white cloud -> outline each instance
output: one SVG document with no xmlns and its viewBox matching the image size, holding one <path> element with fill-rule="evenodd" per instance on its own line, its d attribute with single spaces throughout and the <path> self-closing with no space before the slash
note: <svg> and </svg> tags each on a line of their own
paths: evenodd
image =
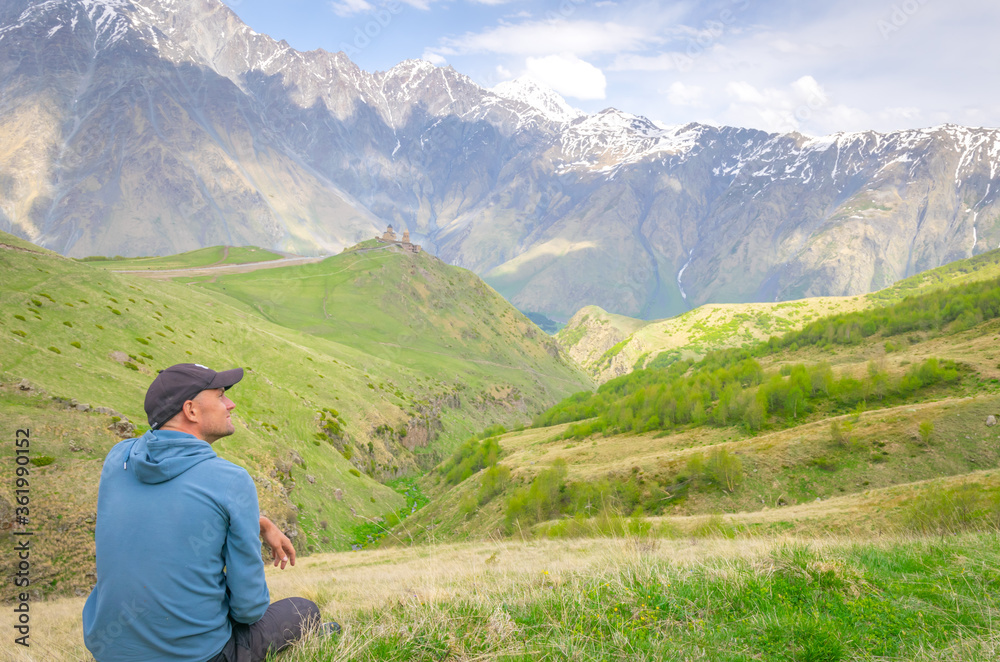
<svg viewBox="0 0 1000 662">
<path fill-rule="evenodd" d="M 680 81 L 676 81 L 668 88 L 667 97 L 671 104 L 682 106 L 698 106 L 702 105 L 704 92 L 704 88 L 698 86 L 686 85 Z"/>
<path fill-rule="evenodd" d="M 344 17 L 355 15 L 359 13 L 372 11 L 374 8 L 370 3 L 365 0 L 335 0 L 330 3 L 332 10 L 339 16 Z"/>
<path fill-rule="evenodd" d="M 989 126 L 1000 125 L 1000 92 L 983 81 L 993 80 L 992 64 L 1000 57 L 1000 42 L 991 35 L 1000 20 L 1000 4 L 982 0 L 956 0 L 952 3 L 923 2 L 886 38 L 877 23 L 891 19 L 896 0 L 873 4 L 864 0 L 844 0 L 800 5 L 793 0 L 694 2 L 690 0 L 595 1 L 558 0 L 563 10 L 545 12 L 555 4 L 512 3 L 484 12 L 499 22 L 442 21 L 449 28 L 428 37 L 424 58 L 437 63 L 447 62 L 490 85 L 525 73 L 527 60 L 535 78 L 544 78 L 547 85 L 574 99 L 597 99 L 630 112 L 652 116 L 671 125 L 697 121 L 817 134 L 846 130 L 887 130 L 947 122 Z M 402 0 L 415 6 L 483 8 L 495 0 Z M 335 0 L 337 4 L 354 6 L 362 2 L 377 6 L 384 0 Z M 580 104 L 587 110 L 599 110 L 598 101 Z"/>
<path fill-rule="evenodd" d="M 570 53 L 578 57 L 599 53 L 613 53 L 635 50 L 654 40 L 654 36 L 639 28 L 610 22 L 553 19 L 515 24 L 503 24 L 479 33 L 468 33 L 460 37 L 443 39 L 441 44 L 460 53 L 491 53 L 528 56 L 542 56 L 557 53 Z"/>
<path fill-rule="evenodd" d="M 745 81 L 732 81 L 727 85 L 726 92 L 738 103 L 745 104 L 760 105 L 766 103 L 765 95 L 760 92 L 752 85 Z"/>
<path fill-rule="evenodd" d="M 846 128 L 860 128 L 870 124 L 868 115 L 859 109 L 842 104 L 834 104 L 825 90 L 814 77 L 807 75 L 801 77 L 784 87 L 768 87 L 760 89 L 746 81 L 730 81 L 725 89 L 730 104 L 724 114 L 726 122 L 742 126 L 752 126 L 771 131 L 784 132 L 794 131 L 831 133 Z"/>
<path fill-rule="evenodd" d="M 626 54 L 619 54 L 615 59 L 609 70 L 616 71 L 673 71 L 683 68 L 684 56 L 678 53 L 663 53 L 656 55 Z"/>
<path fill-rule="evenodd" d="M 882 110 L 879 114 L 880 119 L 887 120 L 891 122 L 896 122 L 900 120 L 910 122 L 918 119 L 922 114 L 920 109 L 916 107 L 890 107 Z"/>
<path fill-rule="evenodd" d="M 536 58 L 530 56 L 526 61 L 527 73 L 562 95 L 585 100 L 602 99 L 606 97 L 606 79 L 604 73 L 597 67 L 571 54 L 562 54 Z"/>
<path fill-rule="evenodd" d="M 439 53 L 429 50 L 425 50 L 421 58 L 422 59 L 431 63 L 437 66 L 442 66 L 448 62 L 445 57 Z"/>
</svg>

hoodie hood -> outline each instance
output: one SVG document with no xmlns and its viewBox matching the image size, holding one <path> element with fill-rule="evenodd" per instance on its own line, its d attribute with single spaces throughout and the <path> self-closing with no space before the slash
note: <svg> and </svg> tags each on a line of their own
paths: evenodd
<svg viewBox="0 0 1000 662">
<path fill-rule="evenodd" d="M 137 477 L 142 483 L 155 484 L 170 480 L 203 461 L 213 459 L 218 456 L 208 443 L 187 433 L 171 430 L 151 430 L 140 437 L 136 438 L 128 448 L 123 466 L 126 471 L 131 464 Z"/>
</svg>

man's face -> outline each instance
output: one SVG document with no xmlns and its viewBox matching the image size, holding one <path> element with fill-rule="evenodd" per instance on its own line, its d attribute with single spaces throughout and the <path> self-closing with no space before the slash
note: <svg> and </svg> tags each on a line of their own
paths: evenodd
<svg viewBox="0 0 1000 662">
<path fill-rule="evenodd" d="M 234 433 L 235 428 L 231 420 L 230 412 L 235 408 L 235 404 L 226 395 L 225 388 L 203 390 L 192 400 L 198 407 L 200 431 L 196 436 L 209 443 Z"/>
</svg>

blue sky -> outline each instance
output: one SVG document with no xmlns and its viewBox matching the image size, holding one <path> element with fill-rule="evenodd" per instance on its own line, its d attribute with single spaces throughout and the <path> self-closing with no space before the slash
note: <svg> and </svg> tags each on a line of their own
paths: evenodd
<svg viewBox="0 0 1000 662">
<path fill-rule="evenodd" d="M 842 130 L 890 130 L 951 122 L 975 126 L 1000 126 L 1000 89 L 996 67 L 1000 59 L 1000 3 L 977 0 L 832 0 L 821 3 L 798 0 L 717 0 L 705 2 L 582 0 L 304 0 L 226 0 L 252 29 L 287 41 L 298 50 L 343 50 L 366 71 L 385 70 L 405 59 L 420 58 L 452 67 L 486 87 L 523 75 L 530 75 L 562 94 L 571 105 L 591 113 L 611 106 L 670 125 L 696 121 L 820 135 Z"/>
</svg>

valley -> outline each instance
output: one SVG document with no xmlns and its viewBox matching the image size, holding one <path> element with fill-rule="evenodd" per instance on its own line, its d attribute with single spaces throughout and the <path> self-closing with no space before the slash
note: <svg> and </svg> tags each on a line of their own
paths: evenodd
<svg viewBox="0 0 1000 662">
<path fill-rule="evenodd" d="M 1000 414 L 1000 297 L 993 253 L 953 264 L 865 298 L 792 302 L 785 323 L 734 332 L 713 306 L 676 319 L 647 323 L 589 309 L 581 313 L 624 335 L 672 324 L 680 340 L 597 387 L 574 361 L 563 332 L 551 339 L 471 273 L 433 258 L 370 244 L 307 264 L 254 263 L 221 250 L 162 258 L 137 275 L 128 260 L 73 261 L 4 235 L 3 269 L 15 286 L 0 296 L 3 420 L 33 430 L 32 498 L 46 506 L 36 517 L 40 615 L 35 632 L 49 660 L 81 657 L 78 613 L 93 578 L 93 522 L 99 466 L 125 421 L 142 431 L 141 395 L 154 369 L 187 358 L 248 368 L 237 399 L 237 435 L 216 443 L 219 453 L 247 468 L 257 481 L 262 510 L 293 535 L 301 556 L 295 570 L 267 569 L 273 597 L 304 594 L 345 624 L 345 635 L 333 642 L 310 638 L 288 656 L 291 660 L 603 658 L 626 648 L 642 659 L 857 659 L 862 658 L 975 660 L 996 652 L 995 560 L 1000 552 L 1000 427 L 987 422 Z M 202 272 L 231 254 L 240 272 Z M 942 581 L 949 587 L 935 594 L 921 587 Z"/>
</svg>

